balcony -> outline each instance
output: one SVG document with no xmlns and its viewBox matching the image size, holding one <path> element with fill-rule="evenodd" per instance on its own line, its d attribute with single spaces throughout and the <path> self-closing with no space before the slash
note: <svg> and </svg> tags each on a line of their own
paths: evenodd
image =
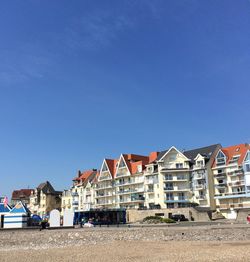
<svg viewBox="0 0 250 262">
<path fill-rule="evenodd" d="M 144 180 L 130 180 L 132 181 L 117 182 L 116 182 L 115 186 L 127 186 L 131 185 L 144 183 Z"/>
<path fill-rule="evenodd" d="M 114 195 L 110 194 L 100 194 L 95 196 L 97 197 L 95 198 L 100 198 L 111 197 Z"/>
<path fill-rule="evenodd" d="M 215 187 L 218 188 L 223 188 L 227 186 L 227 182 L 221 182 L 223 183 L 219 183 L 215 184 Z"/>
<path fill-rule="evenodd" d="M 245 181 L 244 180 L 241 180 L 237 181 L 231 181 L 231 183 L 229 183 L 229 186 L 234 187 L 244 186 L 245 185 Z"/>
<path fill-rule="evenodd" d="M 139 202 L 141 202 L 145 201 L 145 198 L 144 197 L 132 198 L 132 197 L 128 199 L 124 199 L 118 200 L 118 202 L 123 203 Z"/>
<path fill-rule="evenodd" d="M 118 196 L 119 195 L 124 194 L 139 193 L 144 192 L 144 188 L 139 188 L 141 189 L 137 189 L 125 190 L 121 190 L 117 191 Z"/>
<path fill-rule="evenodd" d="M 164 188 L 165 193 L 166 191 L 175 192 L 175 191 L 179 192 L 183 192 L 190 191 L 190 189 L 188 188 L 172 187 L 168 187 Z"/>
<path fill-rule="evenodd" d="M 73 201 L 72 204 L 74 206 L 78 206 L 79 205 L 79 201 Z"/>
<path fill-rule="evenodd" d="M 73 192 L 70 194 L 74 197 L 75 197 L 79 196 L 77 192 Z"/>
<path fill-rule="evenodd" d="M 160 170 L 160 171 L 165 173 L 169 172 L 173 173 L 171 172 L 186 172 L 191 170 L 188 168 L 179 168 L 168 166 L 163 166 Z"/>
<path fill-rule="evenodd" d="M 145 183 L 146 184 L 155 184 L 157 182 L 155 180 L 151 179 L 147 180 L 146 178 Z"/>
<path fill-rule="evenodd" d="M 198 184 L 194 186 L 194 190 L 202 190 L 206 189 L 206 185 L 204 184 Z"/>
<path fill-rule="evenodd" d="M 217 178 L 222 177 L 224 177 L 228 174 L 226 172 L 223 172 L 219 173 L 213 175 Z"/>
<path fill-rule="evenodd" d="M 98 186 L 94 189 L 96 190 L 105 189 L 109 189 L 114 187 L 111 185 L 96 185 Z"/>
<path fill-rule="evenodd" d="M 154 189 L 153 188 L 151 189 L 147 189 L 146 192 L 149 193 L 154 193 Z"/>
<path fill-rule="evenodd" d="M 246 192 L 244 191 L 240 191 L 242 192 L 229 192 L 225 193 L 215 194 L 215 198 L 217 199 L 221 199 L 236 198 L 242 198 L 246 197 Z"/>
<path fill-rule="evenodd" d="M 190 202 L 189 199 L 180 197 L 178 198 L 173 198 L 175 199 L 171 198 L 166 198 L 165 201 L 167 203 L 186 203 Z"/>
<path fill-rule="evenodd" d="M 244 175 L 243 170 L 236 170 L 234 171 L 228 172 L 228 175 L 231 176 L 237 176 Z"/>
<path fill-rule="evenodd" d="M 193 179 L 196 180 L 201 180 L 206 179 L 206 178 L 205 174 L 198 174 L 194 176 Z"/>
</svg>

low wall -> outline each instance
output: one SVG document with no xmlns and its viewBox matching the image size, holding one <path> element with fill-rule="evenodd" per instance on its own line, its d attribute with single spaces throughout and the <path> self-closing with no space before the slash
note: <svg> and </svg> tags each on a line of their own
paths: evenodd
<svg viewBox="0 0 250 262">
<path fill-rule="evenodd" d="M 141 210 L 127 209 L 126 214 L 126 218 L 128 223 L 133 223 L 142 221 L 145 217 L 158 215 L 167 218 L 174 214 L 182 214 L 191 221 L 210 221 L 210 219 L 207 213 L 208 212 L 200 212 L 196 210 L 193 208 L 176 208 L 174 209 L 159 209 L 145 210 Z"/>
</svg>

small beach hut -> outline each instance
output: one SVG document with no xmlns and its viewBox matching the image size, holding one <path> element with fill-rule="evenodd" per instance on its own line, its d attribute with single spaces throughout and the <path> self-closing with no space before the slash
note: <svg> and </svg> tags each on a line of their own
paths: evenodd
<svg viewBox="0 0 250 262">
<path fill-rule="evenodd" d="M 11 209 L 12 208 L 8 205 L 4 205 L 4 203 L 0 203 L 0 228 L 3 228 L 4 226 L 4 218 L 6 214 L 10 214 L 9 213 Z"/>
<path fill-rule="evenodd" d="M 30 212 L 24 204 L 20 201 L 9 211 L 9 213 L 4 216 L 4 228 L 20 228 L 27 227 L 28 219 L 30 216 Z"/>
</svg>

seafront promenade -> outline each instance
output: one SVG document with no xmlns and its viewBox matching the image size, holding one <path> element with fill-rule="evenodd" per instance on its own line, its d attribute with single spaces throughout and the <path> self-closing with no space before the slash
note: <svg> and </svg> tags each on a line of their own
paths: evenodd
<svg viewBox="0 0 250 262">
<path fill-rule="evenodd" d="M 250 254 L 250 226 L 245 224 L 221 224 L 189 226 L 185 224 L 177 226 L 163 227 L 109 227 L 82 228 L 58 230 L 4 230 L 0 232 L 0 261 L 31 261 L 91 261 L 123 261 L 224 261 L 248 261 Z"/>
</svg>

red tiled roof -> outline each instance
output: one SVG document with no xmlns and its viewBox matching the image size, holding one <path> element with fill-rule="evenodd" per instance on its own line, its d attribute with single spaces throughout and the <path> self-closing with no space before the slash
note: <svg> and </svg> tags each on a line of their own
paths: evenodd
<svg viewBox="0 0 250 262">
<path fill-rule="evenodd" d="M 225 154 L 227 158 L 226 163 L 228 165 L 230 161 L 233 157 L 238 155 L 240 156 L 238 160 L 238 165 L 242 165 L 243 162 L 247 152 L 250 148 L 249 144 L 237 144 L 239 145 L 235 145 L 227 147 L 221 148 L 221 151 Z M 213 166 L 214 168 L 216 165 L 216 161 L 215 159 Z"/>
<path fill-rule="evenodd" d="M 21 189 L 19 190 L 14 190 L 12 193 L 12 199 L 26 198 L 30 197 L 31 193 L 33 190 L 34 189 Z"/>
<path fill-rule="evenodd" d="M 159 154 L 159 152 L 151 152 L 149 155 L 149 163 L 150 163 L 154 162 L 157 158 Z"/>
<path fill-rule="evenodd" d="M 111 174 L 113 178 L 114 178 L 114 177 L 116 170 L 116 164 L 118 161 L 119 160 L 109 159 L 105 159 L 105 160 L 107 164 Z"/>
<path fill-rule="evenodd" d="M 78 177 L 74 178 L 73 181 L 78 181 L 79 183 L 82 182 L 86 181 L 92 174 L 97 172 L 97 170 L 87 170 L 83 172 L 78 174 Z"/>
</svg>

